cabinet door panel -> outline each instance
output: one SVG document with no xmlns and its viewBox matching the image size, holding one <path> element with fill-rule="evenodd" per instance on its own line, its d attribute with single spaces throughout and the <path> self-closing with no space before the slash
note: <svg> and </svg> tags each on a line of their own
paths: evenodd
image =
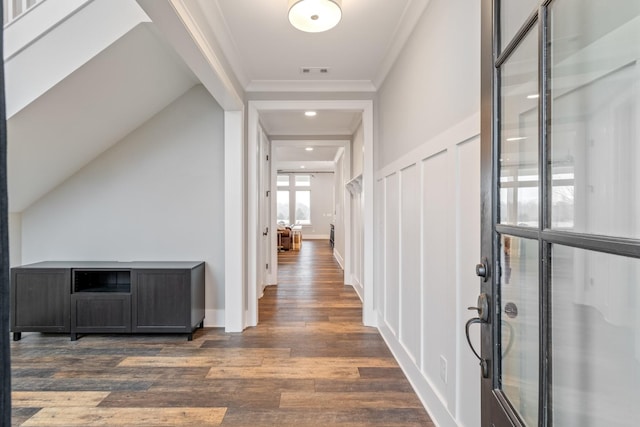
<svg viewBox="0 0 640 427">
<path fill-rule="evenodd" d="M 131 332 L 131 314 L 130 295 L 126 294 L 109 293 L 105 294 L 85 293 L 77 293 L 72 295 L 71 299 L 72 303 L 71 314 L 72 319 L 71 332 L 74 333 L 87 332 L 106 333 L 127 332 Z"/>
<path fill-rule="evenodd" d="M 70 324 L 69 308 L 70 270 L 64 269 L 47 270 L 43 269 L 26 270 L 16 269 L 12 273 L 11 322 L 11 329 L 15 332 L 29 331 L 52 332 L 69 332 Z"/>
<path fill-rule="evenodd" d="M 190 319 L 189 312 L 190 304 L 189 297 L 190 293 L 189 282 L 189 275 L 183 271 L 168 271 L 136 271 L 133 298 L 133 323 L 134 331 L 163 332 L 181 332 L 190 331 Z"/>
</svg>

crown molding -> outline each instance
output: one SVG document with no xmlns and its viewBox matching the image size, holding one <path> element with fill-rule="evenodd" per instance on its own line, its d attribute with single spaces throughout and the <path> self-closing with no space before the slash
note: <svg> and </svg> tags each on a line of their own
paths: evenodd
<svg viewBox="0 0 640 427">
<path fill-rule="evenodd" d="M 377 88 L 370 80 L 271 80 L 252 80 L 245 88 L 245 92 L 376 92 Z"/>
<path fill-rule="evenodd" d="M 218 1 L 212 1 L 214 7 L 210 9 L 212 13 L 210 16 L 214 21 L 210 25 L 211 30 L 233 72 L 244 89 L 251 82 L 241 64 L 242 63 L 236 43 L 232 36 L 228 23 L 223 14 Z"/>
<path fill-rule="evenodd" d="M 419 20 L 422 16 L 428 5 L 431 0 L 411 0 L 407 5 L 392 37 L 388 48 L 384 58 L 372 83 L 376 88 L 380 88 L 414 30 Z"/>
</svg>

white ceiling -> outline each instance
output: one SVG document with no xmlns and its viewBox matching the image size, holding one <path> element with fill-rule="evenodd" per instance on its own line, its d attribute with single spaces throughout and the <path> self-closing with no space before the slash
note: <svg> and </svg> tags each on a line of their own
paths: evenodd
<svg viewBox="0 0 640 427">
<path fill-rule="evenodd" d="M 275 166 L 278 171 L 298 172 L 313 171 L 334 171 L 335 167 L 334 161 L 340 148 L 339 143 L 330 141 L 287 141 L 285 142 L 276 142 L 272 151 Z M 306 149 L 312 147 L 312 151 Z"/>
<path fill-rule="evenodd" d="M 321 33 L 305 33 L 294 28 L 289 24 L 287 16 L 288 0 L 196 0 L 210 27 L 240 82 L 247 91 L 330 90 L 375 91 L 386 75 L 427 4 L 429 0 L 342 0 L 343 15 L 342 20 L 334 29 Z M 326 67 L 330 71 L 326 74 L 302 75 L 300 67 Z"/>
<path fill-rule="evenodd" d="M 313 117 L 308 117 L 304 115 L 304 111 L 265 111 L 260 113 L 260 120 L 263 127 L 268 135 L 286 136 L 289 135 L 303 136 L 318 135 L 335 135 L 350 136 L 355 132 L 361 120 L 361 113 L 357 112 L 349 112 L 324 110 L 322 111 L 317 111 L 317 115 Z"/>
<path fill-rule="evenodd" d="M 198 12 L 202 13 L 239 82 L 247 92 L 292 91 L 318 92 L 325 91 L 375 92 L 385 78 L 429 0 L 342 0 L 342 21 L 333 29 L 322 33 L 305 33 L 292 27 L 287 18 L 288 0 L 196 0 Z M 302 111 L 260 111 L 260 122 L 269 136 L 301 136 L 352 135 L 361 121 L 361 114 L 356 112 L 319 111 L 317 116 L 312 118 L 305 117 Z M 310 160 L 307 153 L 284 147 L 279 149 L 288 160 L 278 167 L 289 169 L 302 165 L 319 170 L 326 170 L 327 162 L 335 157 L 335 148 L 330 159 Z M 329 69 L 328 73 L 313 72 L 306 75 L 300 71 L 303 67 Z M 301 158 L 292 158 L 297 152 Z M 286 150 L 294 150 L 285 155 Z"/>
</svg>

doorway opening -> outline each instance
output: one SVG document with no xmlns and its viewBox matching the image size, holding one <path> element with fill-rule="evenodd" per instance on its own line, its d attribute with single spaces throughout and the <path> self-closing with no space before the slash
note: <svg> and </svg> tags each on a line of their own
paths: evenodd
<svg viewBox="0 0 640 427">
<path fill-rule="evenodd" d="M 358 118 L 355 128 L 361 141 L 360 177 L 359 182 L 373 182 L 372 130 L 373 126 L 372 101 L 250 101 L 249 106 L 249 120 L 248 149 L 249 155 L 248 256 L 249 266 L 256 265 L 256 269 L 249 268 L 247 316 L 247 326 L 255 326 L 258 322 L 258 299 L 263 293 L 266 284 L 275 284 L 277 280 L 278 232 L 268 233 L 264 218 L 269 217 L 271 231 L 278 230 L 278 191 L 282 192 L 280 198 L 289 202 L 289 215 L 282 214 L 280 219 L 284 224 L 295 225 L 305 242 L 305 225 L 309 234 L 324 237 L 328 246 L 331 233 L 331 223 L 343 233 L 344 252 L 337 257 L 344 269 L 344 283 L 349 284 L 352 276 L 351 260 L 352 256 L 351 227 L 352 222 L 351 197 L 345 184 L 351 180 L 351 140 L 356 137 L 353 131 L 328 134 L 320 132 L 311 137 L 306 136 L 302 139 L 293 132 L 287 135 L 268 128 L 279 114 L 285 117 L 311 110 L 321 113 L 347 113 Z M 320 217 L 330 221 L 319 229 L 314 228 L 314 222 L 323 222 L 304 217 L 303 212 L 298 212 L 295 205 L 300 200 L 312 202 L 311 196 L 304 187 L 304 181 L 320 180 L 318 166 L 306 168 L 301 174 L 299 164 L 276 167 L 277 149 L 307 149 L 312 144 L 320 149 L 338 149 L 332 161 L 334 168 L 334 183 L 331 196 L 333 207 L 320 211 Z M 363 323 L 374 326 L 371 281 L 366 279 L 373 251 L 370 246 L 370 254 L 363 253 L 358 256 L 364 266 L 359 270 L 361 287 L 360 297 L 363 303 Z M 360 198 L 371 204 L 371 209 L 359 209 L 364 217 L 357 222 L 362 229 L 361 236 L 363 242 L 368 234 L 372 239 L 373 218 L 372 199 Z M 259 176 L 264 176 L 262 166 L 271 168 L 270 181 L 270 190 L 262 191 Z M 263 138 L 269 140 L 271 165 L 265 164 L 267 158 L 259 148 Z M 282 189 L 278 189 L 278 170 L 281 177 Z M 266 274 L 259 273 L 269 264 L 270 271 Z M 367 282 L 371 287 L 371 293 L 365 290 Z M 272 206 L 268 214 L 265 209 L 265 205 Z M 359 246 L 363 252 L 368 248 L 363 244 Z M 343 163 L 339 169 L 335 167 L 336 163 Z M 298 135 L 309 135 L 299 131 Z"/>
</svg>

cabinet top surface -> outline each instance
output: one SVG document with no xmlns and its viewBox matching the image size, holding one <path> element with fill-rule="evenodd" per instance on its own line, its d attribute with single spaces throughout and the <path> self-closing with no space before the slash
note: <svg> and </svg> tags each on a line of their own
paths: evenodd
<svg viewBox="0 0 640 427">
<path fill-rule="evenodd" d="M 128 262 L 106 261 L 46 261 L 14 267 L 17 268 L 32 268 L 51 269 L 55 268 L 76 269 L 192 269 L 202 264 L 202 261 L 136 261 Z"/>
</svg>

